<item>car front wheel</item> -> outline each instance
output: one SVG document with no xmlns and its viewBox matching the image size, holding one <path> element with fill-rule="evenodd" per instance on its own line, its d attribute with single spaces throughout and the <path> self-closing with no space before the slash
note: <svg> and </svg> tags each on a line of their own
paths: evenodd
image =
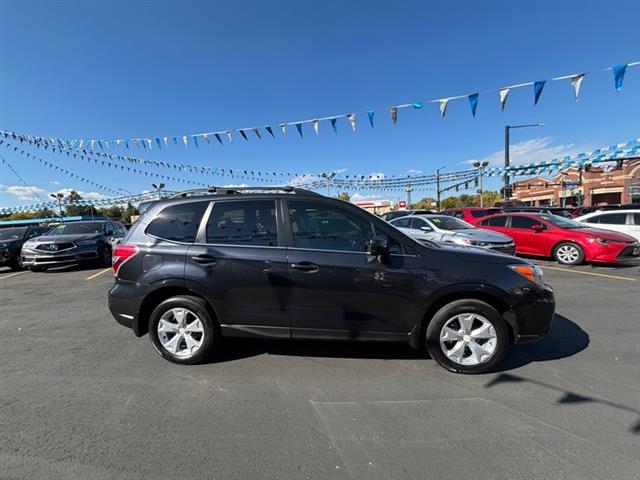
<svg viewBox="0 0 640 480">
<path fill-rule="evenodd" d="M 164 358 L 174 363 L 183 364 L 193 364 L 202 360 L 213 352 L 217 347 L 220 337 L 219 331 L 210 314 L 203 299 L 190 296 L 175 296 L 164 301 L 155 308 L 150 317 L 149 324 L 149 333 L 152 344 L 158 353 Z"/>
<path fill-rule="evenodd" d="M 426 331 L 426 343 L 427 349 L 432 358 L 449 371 L 469 374 L 489 372 L 498 365 L 504 357 L 509 339 L 507 326 L 498 311 L 487 303 L 473 299 L 465 299 L 452 302 L 442 307 L 431 320 Z"/>
<path fill-rule="evenodd" d="M 583 249 L 578 245 L 569 242 L 565 242 L 556 246 L 554 250 L 554 257 L 560 264 L 569 265 L 577 265 L 583 262 L 585 257 Z"/>
</svg>

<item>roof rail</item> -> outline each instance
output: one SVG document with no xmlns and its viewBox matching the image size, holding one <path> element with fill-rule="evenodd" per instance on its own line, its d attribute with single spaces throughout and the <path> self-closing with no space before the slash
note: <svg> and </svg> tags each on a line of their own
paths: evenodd
<svg viewBox="0 0 640 480">
<path fill-rule="evenodd" d="M 207 195 L 229 195 L 247 193 L 262 192 L 285 193 L 291 193 L 302 196 L 322 196 L 322 195 L 312 191 L 290 186 L 272 186 L 266 187 L 262 186 L 254 187 L 221 187 L 209 186 L 211 187 L 200 189 L 192 189 L 179 192 L 168 198 L 182 198 L 190 196 Z"/>
</svg>

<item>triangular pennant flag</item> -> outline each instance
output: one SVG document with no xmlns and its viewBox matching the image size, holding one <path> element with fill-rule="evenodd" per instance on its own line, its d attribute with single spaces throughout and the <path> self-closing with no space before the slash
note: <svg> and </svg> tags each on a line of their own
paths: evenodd
<svg viewBox="0 0 640 480">
<path fill-rule="evenodd" d="M 412 105 L 414 109 L 419 109 L 423 108 L 424 104 L 423 102 L 416 102 L 412 104 Z"/>
<path fill-rule="evenodd" d="M 294 124 L 301 138 L 303 138 L 302 125 L 301 123 L 296 123 Z"/>
<path fill-rule="evenodd" d="M 503 88 L 499 90 L 500 103 L 501 107 L 501 111 L 504 111 L 508 96 L 510 92 L 510 88 Z"/>
<path fill-rule="evenodd" d="M 546 81 L 537 81 L 535 82 L 534 83 L 534 105 L 537 105 L 538 101 L 546 83 Z"/>
<path fill-rule="evenodd" d="M 625 74 L 627 68 L 627 64 L 622 65 L 617 65 L 612 68 L 614 79 L 616 92 L 619 93 L 622 89 L 623 82 Z"/>
<path fill-rule="evenodd" d="M 229 143 L 233 143 L 232 132 L 230 131 L 225 132 L 227 133 L 227 138 L 228 136 Z"/>
<path fill-rule="evenodd" d="M 312 125 L 314 130 L 317 136 L 319 133 L 319 122 L 317 119 L 313 119 L 315 120 L 312 120 Z"/>
<path fill-rule="evenodd" d="M 160 139 L 158 138 L 155 139 L 157 145 L 160 150 L 161 148 L 161 146 Z"/>
<path fill-rule="evenodd" d="M 373 110 L 369 110 L 367 113 L 369 121 L 369 122 L 372 128 L 374 125 L 374 117 L 375 113 Z"/>
<path fill-rule="evenodd" d="M 178 142 L 176 137 L 173 137 L 173 141 L 175 145 L 178 145 Z"/>
<path fill-rule="evenodd" d="M 248 141 L 248 138 L 244 130 L 240 129 L 238 131 L 244 139 Z"/>
<path fill-rule="evenodd" d="M 221 145 L 223 145 L 223 143 L 221 137 L 219 133 L 214 133 L 214 135 Z"/>
<path fill-rule="evenodd" d="M 331 118 L 330 117 L 330 122 L 334 133 L 337 133 L 337 118 L 335 117 Z"/>
<path fill-rule="evenodd" d="M 165 146 L 168 146 L 168 137 L 164 136 L 166 137 L 163 137 L 164 142 Z"/>
<path fill-rule="evenodd" d="M 266 126 L 265 129 L 274 139 L 275 137 L 273 130 L 271 126 Z"/>
<path fill-rule="evenodd" d="M 476 111 L 479 97 L 479 93 L 469 94 L 468 99 L 469 103 L 473 117 L 475 118 Z"/>
<path fill-rule="evenodd" d="M 391 107 L 390 109 L 391 119 L 394 125 L 396 125 L 398 120 L 398 108 L 396 107 Z"/>
<path fill-rule="evenodd" d="M 280 123 L 279 126 L 282 132 L 283 136 L 286 135 L 286 129 L 287 125 L 284 123 Z"/>
<path fill-rule="evenodd" d="M 450 99 L 443 99 L 439 100 L 439 107 L 441 119 L 444 119 L 446 115 L 447 106 Z"/>
<path fill-rule="evenodd" d="M 255 127 L 256 128 L 252 128 L 252 130 L 259 140 L 260 138 L 261 140 L 261 135 L 259 131 L 259 128 Z"/>
<path fill-rule="evenodd" d="M 581 74 L 575 75 L 570 78 L 572 87 L 573 87 L 574 93 L 575 101 L 578 101 L 582 84 L 585 76 L 584 72 L 583 74 Z"/>
<path fill-rule="evenodd" d="M 207 143 L 208 144 L 210 144 L 209 135 L 207 134 L 203 134 L 202 136 Z"/>
<path fill-rule="evenodd" d="M 356 128 L 356 115 L 357 114 L 353 113 L 347 116 L 348 119 L 353 131 L 355 132 Z"/>
<path fill-rule="evenodd" d="M 182 138 L 183 142 L 185 148 L 187 148 L 187 136 L 183 136 Z"/>
<path fill-rule="evenodd" d="M 195 135 L 193 136 L 192 136 L 194 144 L 195 144 L 196 148 L 200 148 L 199 147 L 197 139 L 197 136 Z"/>
</svg>

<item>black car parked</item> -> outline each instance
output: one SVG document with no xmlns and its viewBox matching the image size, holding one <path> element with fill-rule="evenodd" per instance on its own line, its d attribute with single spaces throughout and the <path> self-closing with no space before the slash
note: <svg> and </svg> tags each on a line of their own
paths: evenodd
<svg viewBox="0 0 640 480">
<path fill-rule="evenodd" d="M 489 371 L 501 361 L 509 343 L 522 343 L 537 340 L 547 333 L 554 314 L 555 304 L 553 290 L 544 283 L 540 269 L 520 259 L 474 247 L 447 247 L 418 243 L 379 218 L 351 204 L 299 189 L 211 189 L 207 191 L 193 191 L 151 205 L 113 252 L 115 283 L 109 291 L 109 307 L 117 322 L 133 329 L 136 337 L 148 333 L 157 353 L 174 363 L 195 363 L 214 351 L 223 337 L 246 337 L 407 342 L 417 349 L 425 345 L 431 356 L 444 367 L 454 372 L 475 373 Z"/>
<path fill-rule="evenodd" d="M 51 228 L 49 227 L 30 227 L 22 227 L 4 228 L 0 229 L 0 266 L 7 266 L 14 270 L 18 270 L 22 268 L 21 250 L 23 244 L 31 238 L 36 237 L 45 233 Z"/>
<path fill-rule="evenodd" d="M 123 225 L 114 221 L 92 221 L 84 222 L 61 223 L 50 230 L 46 235 L 33 238 L 24 243 L 22 247 L 22 264 L 33 271 L 43 271 L 50 267 L 81 263 L 94 262 L 107 266 L 111 264 L 112 249 L 122 238 L 126 232 Z"/>
</svg>

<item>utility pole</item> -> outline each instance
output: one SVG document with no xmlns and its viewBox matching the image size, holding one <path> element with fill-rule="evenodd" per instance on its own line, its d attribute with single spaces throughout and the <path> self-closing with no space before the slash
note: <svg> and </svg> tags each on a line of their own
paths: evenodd
<svg viewBox="0 0 640 480">
<path fill-rule="evenodd" d="M 162 190 L 165 186 L 165 184 L 164 183 L 160 183 L 158 184 L 152 184 L 152 186 L 158 193 L 158 199 L 161 200 L 162 198 Z"/>
<path fill-rule="evenodd" d="M 411 193 L 414 189 L 412 188 L 410 184 L 405 188 L 406 196 L 407 209 L 411 209 Z"/>
<path fill-rule="evenodd" d="M 503 178 L 504 182 L 504 186 L 503 195 L 504 200 L 509 200 L 509 195 L 508 195 L 510 184 L 510 180 L 508 170 L 510 166 L 510 129 L 517 128 L 539 127 L 543 127 L 544 125 L 542 122 L 537 124 L 513 125 L 506 125 L 504 134 L 505 138 L 504 157 L 504 162 L 505 172 Z"/>
<path fill-rule="evenodd" d="M 332 179 L 336 176 L 336 172 L 332 172 L 329 174 L 325 173 L 321 173 L 320 176 L 325 179 L 327 188 L 327 195 L 329 198 L 330 194 L 330 188 L 332 181 Z"/>
<path fill-rule="evenodd" d="M 479 189 L 478 191 L 480 195 L 480 207 L 483 207 L 483 172 L 484 168 L 488 166 L 490 162 L 486 161 L 480 162 L 478 161 L 473 163 L 473 166 L 478 169 L 479 183 Z"/>
<path fill-rule="evenodd" d="M 60 222 L 64 223 L 63 217 L 62 210 L 61 202 L 64 197 L 65 196 L 61 193 L 57 193 L 55 194 L 51 194 L 49 195 L 58 201 Z"/>
<path fill-rule="evenodd" d="M 436 183 L 437 195 L 437 199 L 436 201 L 437 205 L 436 207 L 439 212 L 441 208 L 441 202 L 440 181 L 440 171 L 443 167 L 436 169 Z"/>
</svg>

